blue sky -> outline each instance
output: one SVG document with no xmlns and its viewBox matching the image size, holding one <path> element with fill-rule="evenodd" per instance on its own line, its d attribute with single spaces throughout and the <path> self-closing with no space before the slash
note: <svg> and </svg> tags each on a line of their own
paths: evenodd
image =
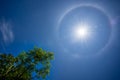
<svg viewBox="0 0 120 80">
<path fill-rule="evenodd" d="M 52 62 L 51 72 L 49 78 L 48 76 L 48 80 L 120 80 L 120 41 L 120 27 L 119 29 L 120 23 L 120 1 L 118 0 L 0 0 L 0 53 L 11 53 L 16 56 L 17 55 L 21 52 L 23 51 L 27 51 L 31 49 L 35 46 L 41 47 L 45 50 L 54 52 L 55 56 L 55 58 Z M 66 33 L 69 28 L 69 26 L 72 24 L 68 21 L 75 23 L 76 19 L 71 16 L 74 15 L 79 15 L 78 18 L 84 19 L 80 17 L 79 18 L 80 14 L 79 10 L 75 12 L 69 14 L 69 13 L 64 16 L 66 17 L 62 19 L 61 24 L 62 25 L 58 26 L 60 18 L 64 15 L 65 12 L 74 6 L 79 5 L 86 5 L 84 4 L 89 4 L 93 6 L 96 5 L 102 8 L 111 18 L 110 20 L 112 25 L 109 25 L 109 23 L 107 19 L 106 15 L 104 15 L 102 10 L 97 9 L 93 10 L 94 15 L 92 17 L 90 14 L 91 20 L 90 18 L 91 22 L 95 21 L 96 25 L 100 25 L 102 21 L 104 23 L 102 27 L 97 26 L 101 29 L 107 29 L 103 35 L 102 36 L 102 32 L 98 32 L 97 37 L 93 37 L 95 41 L 92 41 L 87 47 L 87 51 L 85 46 L 83 46 L 80 50 L 81 45 L 80 43 L 72 44 L 69 38 L 67 39 L 63 37 L 69 36 L 70 33 Z M 110 33 L 113 35 L 111 41 L 108 46 L 104 48 L 104 45 L 108 43 L 107 41 L 109 36 L 109 31 L 110 31 L 108 27 L 113 27 L 110 29 L 114 31 Z M 85 16 L 89 16 L 90 12 L 87 12 L 89 9 L 88 7 L 86 10 Z M 83 53 L 86 52 L 87 57 L 83 57 L 85 56 L 80 54 Z M 105 49 L 101 52 L 101 46 Z M 101 54 L 96 56 L 98 50 L 99 53 Z M 59 30 L 58 29 L 57 31 L 58 27 L 60 27 Z M 97 31 L 99 29 L 96 29 L 96 33 Z M 89 40 L 89 38 L 87 42 L 91 41 Z M 92 54 L 93 56 L 88 56 Z M 84 12 L 84 9 L 81 10 Z M 100 42 L 101 45 L 98 44 Z M 91 10 L 92 8 L 90 7 Z M 97 41 L 99 42 L 94 42 Z"/>
</svg>

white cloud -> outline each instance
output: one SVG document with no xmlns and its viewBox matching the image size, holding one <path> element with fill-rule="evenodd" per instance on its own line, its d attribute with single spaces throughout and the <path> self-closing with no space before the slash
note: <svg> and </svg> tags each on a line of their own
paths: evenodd
<svg viewBox="0 0 120 80">
<path fill-rule="evenodd" d="M 4 19 L 4 21 L 0 22 L 0 31 L 2 34 L 3 40 L 5 44 L 7 44 L 13 42 L 14 38 L 14 36 L 11 24 L 8 22 L 7 23 Z"/>
</svg>

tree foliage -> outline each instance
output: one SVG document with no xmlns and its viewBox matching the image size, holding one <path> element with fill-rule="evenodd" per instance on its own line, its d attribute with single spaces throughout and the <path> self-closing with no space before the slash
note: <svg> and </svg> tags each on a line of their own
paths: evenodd
<svg viewBox="0 0 120 80">
<path fill-rule="evenodd" d="M 53 53 L 52 52 L 48 52 L 43 50 L 40 48 L 34 48 L 34 49 L 27 52 L 23 52 L 21 53 L 16 57 L 15 57 L 11 54 L 0 54 L 0 80 L 31 80 L 36 78 L 39 79 L 44 79 L 48 76 L 46 75 L 49 75 L 50 69 L 50 62 L 54 57 Z"/>
</svg>

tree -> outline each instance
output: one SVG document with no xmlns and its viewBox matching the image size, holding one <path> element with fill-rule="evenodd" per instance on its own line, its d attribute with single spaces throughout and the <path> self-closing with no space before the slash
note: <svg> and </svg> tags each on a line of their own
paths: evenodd
<svg viewBox="0 0 120 80">
<path fill-rule="evenodd" d="M 44 79 L 48 76 L 46 75 L 49 75 L 50 69 L 50 61 L 53 60 L 54 56 L 55 55 L 51 52 L 48 52 L 43 50 L 40 48 L 34 48 L 34 49 L 27 52 L 23 52 L 21 53 L 16 57 L 15 57 L 11 54 L 0 54 L 0 80 L 31 80 L 36 78 L 37 79 Z"/>
</svg>

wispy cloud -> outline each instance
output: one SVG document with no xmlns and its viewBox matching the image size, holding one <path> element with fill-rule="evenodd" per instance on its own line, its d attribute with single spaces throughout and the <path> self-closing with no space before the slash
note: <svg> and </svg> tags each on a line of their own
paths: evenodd
<svg viewBox="0 0 120 80">
<path fill-rule="evenodd" d="M 5 44 L 7 44 L 13 42 L 14 38 L 14 36 L 11 24 L 8 22 L 4 20 L 0 22 L 0 32 L 2 33 L 2 37 Z"/>
</svg>

